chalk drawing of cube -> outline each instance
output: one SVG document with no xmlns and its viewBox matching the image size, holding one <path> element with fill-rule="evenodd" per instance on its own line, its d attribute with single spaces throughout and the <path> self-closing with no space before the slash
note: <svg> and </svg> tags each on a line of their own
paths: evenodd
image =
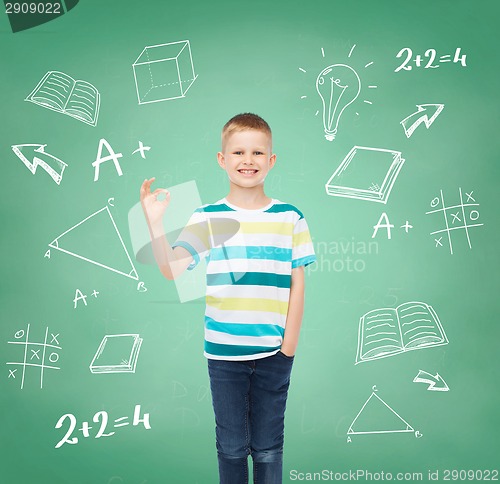
<svg viewBox="0 0 500 484">
<path fill-rule="evenodd" d="M 139 104 L 143 104 L 163 101 L 185 97 L 187 92 L 196 79 L 189 40 L 145 47 L 133 65 L 134 76 Z"/>
</svg>

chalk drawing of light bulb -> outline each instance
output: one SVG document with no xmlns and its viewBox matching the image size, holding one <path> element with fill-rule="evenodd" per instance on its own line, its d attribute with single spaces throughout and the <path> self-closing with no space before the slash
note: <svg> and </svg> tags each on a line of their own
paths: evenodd
<svg viewBox="0 0 500 484">
<path fill-rule="evenodd" d="M 317 77 L 316 86 L 317 91 L 322 101 L 323 109 L 323 121 L 325 136 L 327 140 L 332 141 L 336 136 L 340 119 L 345 109 L 357 99 L 361 89 L 361 82 L 357 73 L 350 66 L 343 64 L 336 64 L 324 68 Z"/>
</svg>

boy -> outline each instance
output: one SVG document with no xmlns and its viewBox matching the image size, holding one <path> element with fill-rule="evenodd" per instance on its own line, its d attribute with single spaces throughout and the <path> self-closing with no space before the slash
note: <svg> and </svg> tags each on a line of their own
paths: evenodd
<svg viewBox="0 0 500 484">
<path fill-rule="evenodd" d="M 162 218 L 169 201 L 169 192 L 163 189 L 149 190 L 154 178 L 144 181 L 141 188 L 141 201 L 151 234 L 153 250 L 161 272 L 169 279 L 173 279 L 186 269 L 192 269 L 203 256 L 207 258 L 207 285 L 204 353 L 207 358 L 216 427 L 216 441 L 221 484 L 248 484 L 248 453 L 253 457 L 254 483 L 273 484 L 282 483 L 282 458 L 284 435 L 284 416 L 291 371 L 302 319 L 304 300 L 304 266 L 316 260 L 307 224 L 300 211 L 291 205 L 267 197 L 264 192 L 265 178 L 276 162 L 276 155 L 272 153 L 272 135 L 268 124 L 256 114 L 245 113 L 236 116 L 227 122 L 222 131 L 222 151 L 217 154 L 218 162 L 229 178 L 230 191 L 225 198 L 197 209 L 175 243 L 171 247 L 163 234 Z M 163 192 L 166 198 L 160 202 L 156 197 Z"/>
</svg>

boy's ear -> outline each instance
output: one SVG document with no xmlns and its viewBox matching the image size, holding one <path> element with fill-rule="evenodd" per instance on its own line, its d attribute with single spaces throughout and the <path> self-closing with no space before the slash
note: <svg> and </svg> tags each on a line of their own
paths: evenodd
<svg viewBox="0 0 500 484">
<path fill-rule="evenodd" d="M 272 154 L 269 160 L 269 168 L 272 168 L 274 165 L 276 161 L 276 154 Z"/>
<path fill-rule="evenodd" d="M 222 152 L 218 152 L 217 154 L 217 158 L 219 166 L 223 169 L 225 169 L 225 160 L 224 156 Z"/>
</svg>

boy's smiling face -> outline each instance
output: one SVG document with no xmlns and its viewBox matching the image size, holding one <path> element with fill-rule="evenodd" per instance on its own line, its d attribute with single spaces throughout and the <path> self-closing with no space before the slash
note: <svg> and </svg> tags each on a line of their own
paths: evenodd
<svg viewBox="0 0 500 484">
<path fill-rule="evenodd" d="M 245 130 L 231 133 L 226 140 L 223 147 L 223 151 L 218 153 L 217 156 L 219 165 L 226 171 L 231 183 L 243 188 L 252 188 L 263 184 L 268 173 L 275 163 L 276 159 L 276 155 L 271 153 L 271 137 L 267 133 L 257 130 Z"/>
</svg>

